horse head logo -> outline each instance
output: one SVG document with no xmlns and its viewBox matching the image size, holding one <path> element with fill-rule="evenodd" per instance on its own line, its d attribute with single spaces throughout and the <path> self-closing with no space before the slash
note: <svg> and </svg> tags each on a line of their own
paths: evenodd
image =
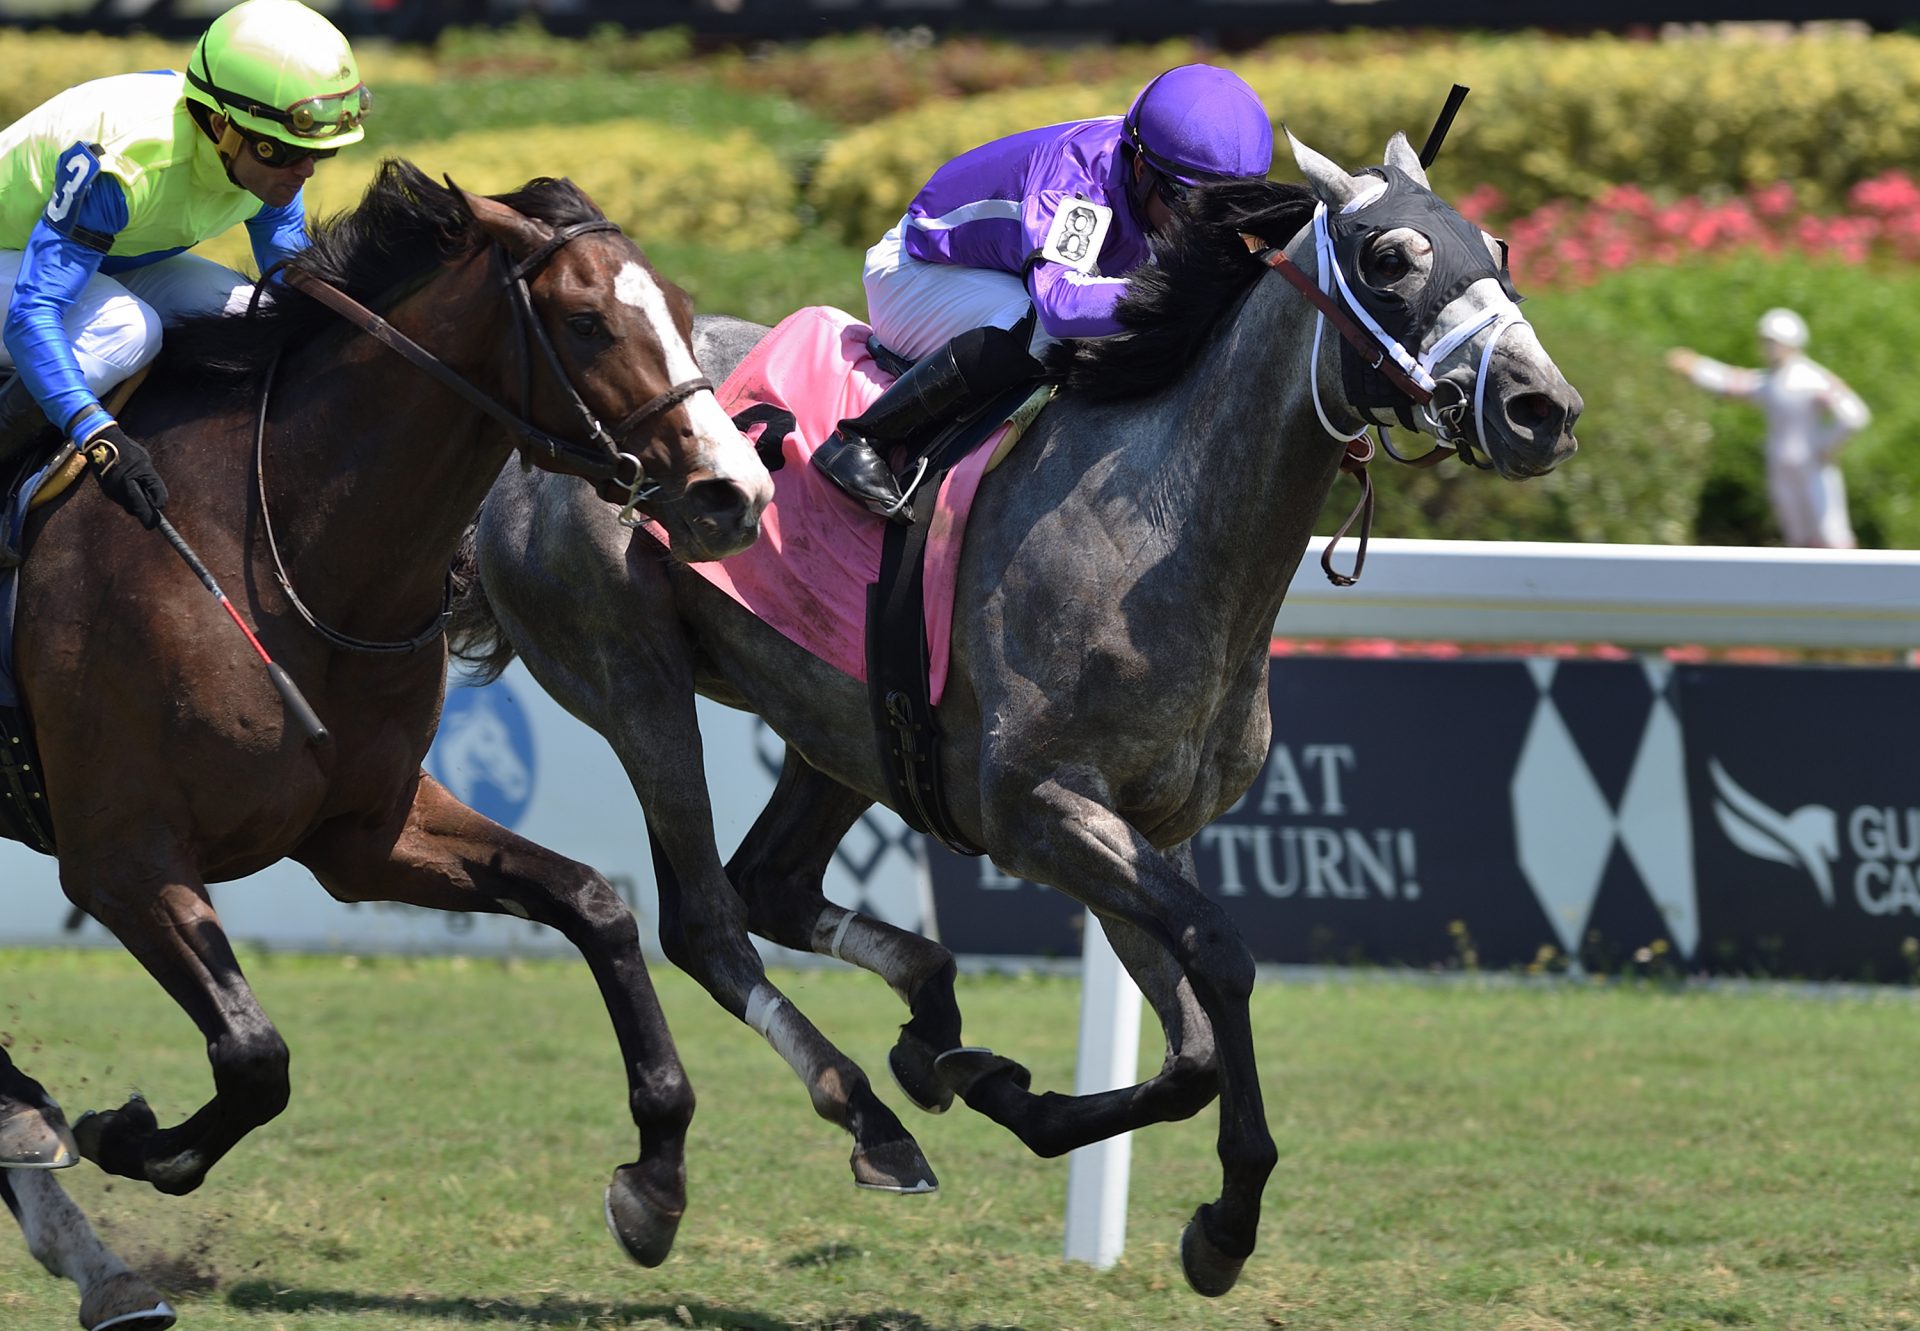
<svg viewBox="0 0 1920 1331">
<path fill-rule="evenodd" d="M 527 804 L 533 789 L 533 755 L 530 731 L 516 710 L 511 710 L 512 697 L 495 698 L 505 687 L 497 683 L 482 689 L 462 689 L 450 693 L 441 729 L 434 746 L 434 773 L 458 800 L 510 827 Z"/>
<path fill-rule="evenodd" d="M 1826 806 L 1808 805 L 1784 815 L 1774 810 L 1735 783 L 1716 759 L 1709 759 L 1709 771 L 1719 796 L 1714 801 L 1714 814 L 1724 832 L 1737 847 L 1757 857 L 1803 869 L 1812 878 L 1826 906 L 1834 903 L 1832 867 L 1838 856 L 1838 822 L 1835 812 Z"/>
</svg>

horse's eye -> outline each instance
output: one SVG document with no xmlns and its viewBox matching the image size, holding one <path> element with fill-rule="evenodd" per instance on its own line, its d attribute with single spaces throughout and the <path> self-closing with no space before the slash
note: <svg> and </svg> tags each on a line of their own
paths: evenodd
<svg viewBox="0 0 1920 1331">
<path fill-rule="evenodd" d="M 584 339 L 604 335 L 605 327 L 599 315 L 590 313 L 581 313 L 568 316 L 567 325 L 571 332 Z"/>
<path fill-rule="evenodd" d="M 1391 284 L 1406 276 L 1411 269 L 1411 263 L 1403 247 L 1395 245 L 1381 248 L 1374 253 L 1371 266 L 1374 274 L 1382 283 Z"/>
</svg>

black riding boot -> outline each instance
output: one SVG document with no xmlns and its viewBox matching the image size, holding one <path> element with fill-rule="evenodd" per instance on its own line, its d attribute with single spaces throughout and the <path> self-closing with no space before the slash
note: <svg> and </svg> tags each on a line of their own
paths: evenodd
<svg viewBox="0 0 1920 1331">
<path fill-rule="evenodd" d="M 4 476 L 4 470 L 22 452 L 38 443 L 53 427 L 19 375 L 15 375 L 0 391 L 0 476 Z M 19 554 L 6 539 L 4 530 L 0 530 L 0 571 L 17 566 L 21 560 Z"/>
<path fill-rule="evenodd" d="M 811 462 L 838 486 L 878 515 L 900 522 L 911 521 L 911 514 L 894 475 L 882 456 L 882 451 L 907 442 L 920 431 L 948 419 L 956 406 L 974 396 L 956 361 L 951 342 L 908 368 L 861 416 L 841 421 L 836 431 L 815 450 Z"/>
</svg>

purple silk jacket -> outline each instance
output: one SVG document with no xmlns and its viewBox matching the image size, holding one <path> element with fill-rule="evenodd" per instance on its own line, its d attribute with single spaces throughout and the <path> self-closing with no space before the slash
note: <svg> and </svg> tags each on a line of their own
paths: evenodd
<svg viewBox="0 0 1920 1331">
<path fill-rule="evenodd" d="M 909 205 L 903 237 L 906 254 L 921 261 L 1003 271 L 1024 278 L 1044 331 L 1055 338 L 1102 336 L 1121 331 L 1112 311 L 1126 288 L 1123 276 L 1150 258 L 1146 227 L 1131 198 L 1129 161 L 1120 152 L 1124 120 L 1118 116 L 1052 125 L 1002 138 L 965 152 L 938 169 Z M 1077 197 L 1112 210 L 1112 218 L 1090 275 L 1065 264 L 1039 257 L 1060 205 Z"/>
</svg>

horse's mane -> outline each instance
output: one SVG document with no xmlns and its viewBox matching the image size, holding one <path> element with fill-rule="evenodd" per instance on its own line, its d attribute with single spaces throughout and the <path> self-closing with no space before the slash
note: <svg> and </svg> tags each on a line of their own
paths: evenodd
<svg viewBox="0 0 1920 1331">
<path fill-rule="evenodd" d="M 311 244 L 294 262 L 296 266 L 377 310 L 445 265 L 472 252 L 488 239 L 458 194 L 403 159 L 384 160 L 357 207 L 312 223 Z M 338 314 L 276 282 L 272 296 L 246 318 L 214 314 L 187 319 L 166 332 L 160 367 L 164 379 L 212 390 L 242 390 L 254 385 L 277 355 L 321 332 L 348 327 Z M 525 215 L 557 226 L 600 218 L 601 214 L 572 181 L 541 177 L 512 192 L 492 197 Z"/>
<path fill-rule="evenodd" d="M 1115 315 L 1128 331 L 1115 336 L 1069 342 L 1055 350 L 1055 366 L 1065 370 L 1068 388 L 1098 398 L 1120 398 L 1156 392 L 1180 377 L 1222 316 L 1264 270 L 1247 250 L 1240 233 L 1258 236 L 1269 245 L 1284 246 L 1310 220 L 1315 198 L 1305 186 L 1261 180 L 1229 181 L 1194 187 L 1166 233 L 1154 240 L 1155 261 L 1134 271 Z"/>
</svg>

